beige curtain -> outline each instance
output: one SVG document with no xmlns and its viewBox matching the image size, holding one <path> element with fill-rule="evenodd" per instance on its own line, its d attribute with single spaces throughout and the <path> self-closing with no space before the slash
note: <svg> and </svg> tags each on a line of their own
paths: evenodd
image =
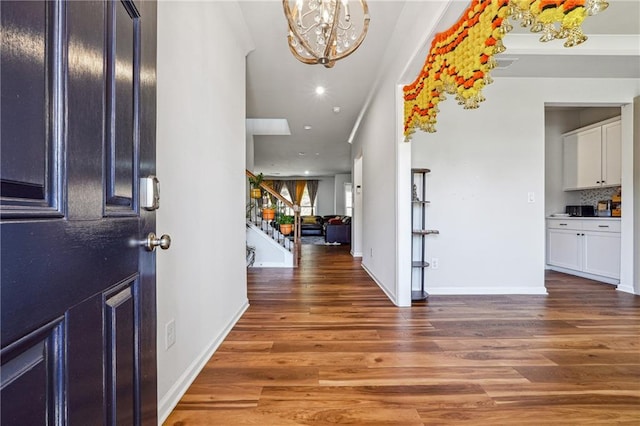
<svg viewBox="0 0 640 426">
<path fill-rule="evenodd" d="M 306 183 L 307 188 L 310 200 L 312 210 L 312 214 L 315 214 L 315 208 L 314 206 L 317 193 L 319 184 L 319 180 L 307 180 Z"/>
<path fill-rule="evenodd" d="M 284 182 L 281 180 L 273 180 L 272 183 L 272 187 L 274 190 L 280 194 L 281 194 L 281 191 L 284 186 Z"/>
<path fill-rule="evenodd" d="M 287 180 L 283 181 L 290 195 L 292 203 L 296 204 L 295 203 L 296 191 L 297 185 L 297 181 L 295 180 Z"/>
<path fill-rule="evenodd" d="M 281 190 L 284 184 L 283 181 L 279 180 L 272 180 L 268 181 L 268 183 L 274 190 L 276 192 L 281 195 Z M 270 197 L 271 201 L 274 205 L 278 203 L 278 201 L 276 197 L 270 194 Z"/>
</svg>

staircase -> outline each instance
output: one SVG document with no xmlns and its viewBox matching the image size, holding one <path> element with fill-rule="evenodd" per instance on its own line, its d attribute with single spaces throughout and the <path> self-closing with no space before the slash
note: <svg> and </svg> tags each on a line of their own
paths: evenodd
<svg viewBox="0 0 640 426">
<path fill-rule="evenodd" d="M 247 206 L 247 256 L 250 252 L 253 258 L 251 263 L 247 258 L 247 267 L 298 267 L 300 255 L 300 208 L 284 198 L 266 183 L 261 183 L 262 197 L 258 199 L 251 198 Z M 293 231 L 287 235 L 281 234 L 279 222 L 282 216 L 293 216 Z M 275 211 L 273 217 L 269 217 L 267 212 L 262 211 L 268 204 L 272 205 Z M 252 172 L 246 170 L 247 177 L 256 177 Z"/>
</svg>

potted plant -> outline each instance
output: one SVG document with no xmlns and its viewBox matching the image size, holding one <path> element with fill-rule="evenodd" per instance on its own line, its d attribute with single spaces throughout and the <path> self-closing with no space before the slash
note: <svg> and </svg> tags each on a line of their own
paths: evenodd
<svg viewBox="0 0 640 426">
<path fill-rule="evenodd" d="M 265 220 L 273 220 L 275 217 L 275 208 L 276 207 L 271 204 L 266 204 L 262 209 L 262 219 Z"/>
<path fill-rule="evenodd" d="M 293 229 L 293 226 L 294 220 L 293 216 L 283 215 L 281 215 L 278 220 L 280 233 L 284 234 L 282 235 L 287 235 L 291 233 Z"/>
<path fill-rule="evenodd" d="M 260 186 L 264 178 L 263 174 L 259 172 L 259 174 L 248 178 L 250 184 L 252 188 L 250 194 L 251 198 L 257 199 L 261 199 L 262 193 Z"/>
</svg>

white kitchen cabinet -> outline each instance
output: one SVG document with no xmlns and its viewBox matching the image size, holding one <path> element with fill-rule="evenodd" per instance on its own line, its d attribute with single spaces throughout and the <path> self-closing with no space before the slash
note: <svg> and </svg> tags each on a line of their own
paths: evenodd
<svg viewBox="0 0 640 426">
<path fill-rule="evenodd" d="M 620 273 L 620 221 L 615 219 L 547 219 L 547 264 L 553 269 L 611 283 L 619 283 Z"/>
<path fill-rule="evenodd" d="M 574 230 L 552 229 L 548 229 L 548 264 L 576 270 L 582 270 L 582 252 L 581 239 L 579 233 Z"/>
<path fill-rule="evenodd" d="M 621 123 L 618 117 L 570 132 L 563 135 L 563 190 L 569 190 L 614 186 L 619 186 L 621 182 Z"/>
<path fill-rule="evenodd" d="M 621 123 L 619 120 L 602 126 L 602 177 L 602 186 L 617 186 L 621 185 L 621 177 L 622 173 L 621 164 L 621 143 L 622 139 L 621 130 Z"/>
<path fill-rule="evenodd" d="M 583 261 L 582 270 L 587 273 L 620 279 L 620 248 L 621 240 L 620 233 L 594 232 L 585 231 L 582 236 L 583 252 Z"/>
</svg>

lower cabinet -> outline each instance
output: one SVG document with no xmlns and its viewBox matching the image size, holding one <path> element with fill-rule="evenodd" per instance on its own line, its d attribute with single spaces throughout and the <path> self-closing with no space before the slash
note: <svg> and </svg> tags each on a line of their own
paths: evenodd
<svg viewBox="0 0 640 426">
<path fill-rule="evenodd" d="M 547 265 L 553 266 L 569 270 L 564 272 L 570 273 L 574 271 L 583 276 L 587 275 L 595 279 L 603 277 L 619 281 L 620 275 L 620 220 L 592 219 L 585 220 L 575 219 L 548 219 L 547 226 Z"/>
<path fill-rule="evenodd" d="M 580 234 L 573 230 L 548 229 L 548 260 L 548 264 L 576 270 L 582 270 L 582 240 Z"/>
</svg>

